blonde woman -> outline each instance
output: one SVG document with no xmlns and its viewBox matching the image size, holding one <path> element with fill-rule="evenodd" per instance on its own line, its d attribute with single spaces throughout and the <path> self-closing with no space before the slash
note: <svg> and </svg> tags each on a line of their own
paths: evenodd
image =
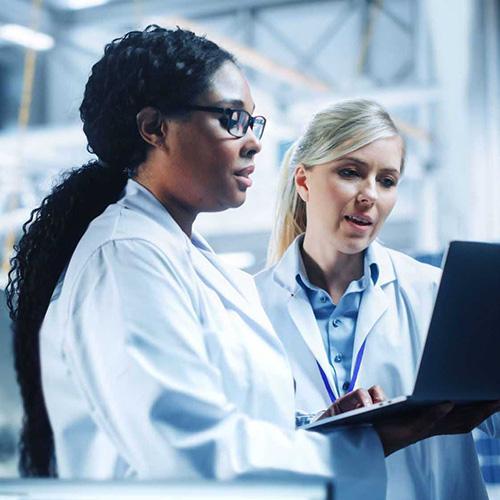
<svg viewBox="0 0 500 500">
<path fill-rule="evenodd" d="M 359 387 L 379 384 L 389 397 L 411 393 L 432 307 L 440 276 L 439 270 L 386 247 L 375 240 L 396 202 L 399 184 L 404 168 L 405 143 L 387 112 L 373 101 L 353 100 L 332 105 L 314 116 L 306 131 L 288 153 L 283 166 L 277 218 L 269 252 L 271 267 L 256 276 L 256 280 L 264 306 L 289 355 L 296 383 L 296 408 L 314 414 Z M 473 439 L 469 431 L 497 409 L 490 405 L 468 411 L 453 409 L 434 430 L 433 434 L 458 434 L 432 437 L 401 450 L 387 458 L 388 488 L 387 499 L 406 499 L 475 499 L 487 497 L 479 468 Z M 481 425 L 492 434 L 498 421 L 496 415 Z"/>
</svg>

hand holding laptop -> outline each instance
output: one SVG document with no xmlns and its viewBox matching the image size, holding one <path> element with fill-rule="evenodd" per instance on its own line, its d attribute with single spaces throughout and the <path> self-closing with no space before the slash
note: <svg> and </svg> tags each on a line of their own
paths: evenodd
<svg viewBox="0 0 500 500">
<path fill-rule="evenodd" d="M 478 402 L 466 405 L 456 405 L 450 402 L 430 406 L 426 408 L 417 409 L 412 413 L 395 417 L 375 424 L 374 428 L 378 433 L 384 449 L 385 456 L 423 439 L 439 435 L 461 434 L 470 432 L 493 414 L 500 411 L 500 400 L 495 401 Z"/>
<path fill-rule="evenodd" d="M 308 424 L 303 428 L 319 432 L 329 432 L 338 426 L 346 426 L 372 424 L 382 432 L 382 441 L 386 438 L 398 448 L 398 425 L 422 425 L 422 438 L 443 434 L 456 434 L 468 432 L 493 413 L 500 410 L 500 373 L 497 354 L 500 350 L 500 309 L 497 304 L 500 293 L 500 244 L 473 242 L 452 242 L 449 247 L 424 347 L 418 368 L 412 394 L 393 397 L 389 399 L 352 409 L 341 407 L 342 413 Z M 402 428 L 401 441 L 411 444 L 412 430 L 408 436 Z M 387 447 L 388 454 L 395 451 L 391 445 Z M 440 418 L 439 407 L 445 412 Z M 445 402 L 453 402 L 451 408 Z M 436 408 L 437 414 L 433 414 L 432 408 Z"/>
<path fill-rule="evenodd" d="M 422 409 L 415 410 L 415 412 L 401 416 L 396 416 L 386 421 L 382 421 L 374 426 L 380 438 L 384 451 L 386 457 L 395 452 L 419 441 L 430 437 L 437 434 L 433 431 L 441 424 L 453 410 L 453 403 L 442 403 Z"/>
<path fill-rule="evenodd" d="M 384 451 L 385 456 L 424 439 L 437 435 L 458 434 L 469 432 L 490 416 L 500 410 L 500 399 L 495 401 L 479 402 L 456 406 L 450 402 L 430 405 L 426 407 L 420 407 L 409 413 L 398 415 L 374 424 L 374 428 L 379 435 Z M 385 394 L 380 386 L 373 386 L 367 390 L 359 388 L 337 399 L 316 421 L 329 417 L 382 402 L 386 400 Z"/>
<path fill-rule="evenodd" d="M 477 402 L 461 405 L 455 405 L 451 411 L 443 419 L 436 423 L 433 429 L 432 435 L 458 434 L 471 432 L 475 428 L 492 415 L 500 410 L 500 400 Z"/>
<path fill-rule="evenodd" d="M 429 408 L 420 409 L 414 414 L 397 417 L 375 427 L 380 439 L 386 456 L 418 441 L 434 435 L 437 428 L 450 430 L 458 427 L 462 424 L 457 422 L 455 417 L 448 426 L 443 425 L 443 421 L 448 414 L 453 413 L 453 403 L 444 403 L 439 405 L 434 405 Z M 317 418 L 316 422 L 323 419 L 361 408 L 367 407 L 387 400 L 383 389 L 376 384 L 368 389 L 359 388 L 339 398 Z M 461 417 L 456 414 L 457 419 Z"/>
</svg>

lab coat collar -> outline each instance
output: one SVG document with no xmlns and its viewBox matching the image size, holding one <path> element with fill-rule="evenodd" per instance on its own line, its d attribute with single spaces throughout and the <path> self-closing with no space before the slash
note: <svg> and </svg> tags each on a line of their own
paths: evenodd
<svg viewBox="0 0 500 500">
<path fill-rule="evenodd" d="M 176 238 L 189 250 L 190 244 L 190 239 L 183 231 L 160 201 L 145 187 L 133 179 L 129 179 L 126 185 L 123 196 L 118 202 L 118 204 L 143 214 L 154 221 L 165 229 Z"/>
<path fill-rule="evenodd" d="M 295 277 L 298 273 L 302 273 L 306 274 L 303 266 L 303 262 L 300 253 L 300 246 L 304 236 L 304 234 L 300 234 L 289 246 L 279 261 L 275 266 L 272 274 L 273 276 L 273 280 L 288 291 L 291 295 L 295 295 L 301 288 Z"/>
<path fill-rule="evenodd" d="M 190 254 L 191 260 L 200 279 L 217 292 L 223 300 L 230 304 L 251 321 L 255 322 L 268 330 L 272 330 L 269 320 L 264 313 L 260 314 L 253 308 L 248 298 L 256 296 L 254 281 L 251 276 L 237 269 L 233 269 L 228 265 L 223 265 L 206 240 L 194 230 L 190 238 L 186 235 L 172 217 L 168 211 L 150 191 L 133 179 L 129 179 L 125 189 L 124 195 L 119 202 L 119 204 L 144 214 L 166 229 L 174 238 L 178 239 L 180 244 L 185 246 L 186 251 Z"/>
<path fill-rule="evenodd" d="M 392 260 L 388 251 L 382 244 L 375 240 L 366 251 L 369 252 L 369 259 L 377 264 L 378 272 L 378 276 L 376 282 L 376 287 L 382 287 L 387 284 L 396 280 L 396 276 Z"/>
<path fill-rule="evenodd" d="M 194 230 L 190 238 L 185 234 L 166 208 L 148 189 L 133 179 L 129 179 L 125 188 L 124 194 L 118 203 L 126 207 L 142 213 L 149 217 L 186 245 L 187 252 L 191 253 L 192 249 L 192 245 L 205 252 L 214 254 L 213 250 L 205 239 Z"/>
<path fill-rule="evenodd" d="M 374 256 L 370 246 L 366 251 L 364 262 L 364 270 L 362 278 L 351 283 L 345 292 L 363 292 L 367 287 L 370 280 L 374 284 L 376 284 L 378 279 L 379 273 L 378 265 L 374 260 Z M 301 253 L 298 251 L 298 257 L 300 260 L 296 277 L 297 282 L 305 289 L 310 298 L 312 293 L 314 294 L 322 289 L 321 288 L 311 283 L 305 269 Z"/>
<path fill-rule="evenodd" d="M 288 292 L 288 300 L 287 305 L 289 313 L 297 328 L 313 355 L 324 371 L 332 388 L 336 388 L 332 373 L 317 322 L 305 291 L 296 279 L 302 260 L 300 253 L 300 245 L 304 235 L 299 235 L 289 247 L 281 259 L 276 265 L 273 272 L 273 280 Z M 396 279 L 393 265 L 388 252 L 381 244 L 375 241 L 370 245 L 367 261 L 371 264 L 376 263 L 378 274 L 375 284 L 373 279 L 368 280 L 367 287 L 362 296 L 354 338 L 353 359 L 356 358 L 363 343 L 375 325 L 387 309 L 389 303 L 382 287 Z M 351 377 L 354 367 L 354 362 L 351 369 Z"/>
<path fill-rule="evenodd" d="M 369 335 L 374 329 L 377 322 L 381 319 L 388 307 L 389 301 L 384 290 L 384 286 L 396 280 L 396 276 L 393 264 L 389 254 L 385 247 L 376 241 L 374 241 L 367 250 L 369 259 L 378 263 L 379 276 L 375 285 L 371 279 L 367 287 L 362 296 L 357 318 L 354 338 L 353 353 L 353 359 L 356 359 L 357 355 L 363 344 Z M 354 362 L 351 367 L 351 376 L 352 378 L 354 367 Z"/>
<path fill-rule="evenodd" d="M 191 253 L 191 259 L 201 280 L 220 295 L 222 300 L 237 310 L 239 314 L 246 316 L 247 321 L 255 323 L 269 331 L 273 331 L 270 321 L 265 314 L 263 309 L 260 310 L 255 307 L 255 302 L 251 303 L 251 298 L 257 298 L 254 282 L 252 276 L 227 264 L 223 264 L 204 239 L 199 234 L 193 234 L 192 243 L 198 249 Z"/>
<path fill-rule="evenodd" d="M 288 312 L 297 329 L 313 355 L 316 361 L 320 365 L 328 380 L 330 387 L 336 393 L 335 396 L 339 396 L 336 392 L 336 386 L 323 342 L 320 330 L 305 290 L 299 284 L 295 292 L 289 293 L 286 302 Z"/>
<path fill-rule="evenodd" d="M 275 266 L 273 273 L 273 279 L 292 294 L 296 294 L 300 286 L 296 279 L 296 275 L 301 271 L 305 274 L 305 270 L 298 266 L 302 266 L 302 258 L 300 252 L 300 246 L 303 240 L 304 234 L 300 234 L 294 241 L 285 252 L 280 260 Z M 374 241 L 367 250 L 368 254 L 368 263 L 377 265 L 378 276 L 376 276 L 375 283 L 377 287 L 381 287 L 396 279 L 393 265 L 388 252 L 385 247 L 376 241 Z M 374 280 L 370 280 L 372 286 Z"/>
</svg>

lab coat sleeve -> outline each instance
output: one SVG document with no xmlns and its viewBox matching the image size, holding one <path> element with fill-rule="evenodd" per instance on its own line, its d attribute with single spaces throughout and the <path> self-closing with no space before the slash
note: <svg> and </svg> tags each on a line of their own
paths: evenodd
<svg viewBox="0 0 500 500">
<path fill-rule="evenodd" d="M 137 476 L 142 478 L 197 477 L 228 479 L 244 475 L 296 473 L 333 479 L 338 498 L 384 498 L 386 477 L 382 448 L 375 432 L 368 428 L 345 430 L 326 436 L 305 431 L 281 428 L 263 420 L 254 419 L 239 411 L 224 395 L 221 371 L 210 359 L 204 339 L 206 331 L 199 313 L 196 278 L 187 258 L 178 251 L 178 260 L 172 259 L 150 242 L 141 240 L 111 241 L 95 252 L 82 271 L 75 285 L 68 312 L 68 326 L 64 349 L 69 373 L 81 391 L 96 422 L 106 433 Z"/>
</svg>

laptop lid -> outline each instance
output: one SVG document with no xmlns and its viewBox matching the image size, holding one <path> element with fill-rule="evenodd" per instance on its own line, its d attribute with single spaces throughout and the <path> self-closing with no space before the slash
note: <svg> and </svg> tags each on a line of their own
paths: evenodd
<svg viewBox="0 0 500 500">
<path fill-rule="evenodd" d="M 416 380 L 412 397 L 418 400 L 436 400 L 467 401 L 500 399 L 500 244 L 454 241 L 449 247 L 427 337 Z"/>
</svg>

